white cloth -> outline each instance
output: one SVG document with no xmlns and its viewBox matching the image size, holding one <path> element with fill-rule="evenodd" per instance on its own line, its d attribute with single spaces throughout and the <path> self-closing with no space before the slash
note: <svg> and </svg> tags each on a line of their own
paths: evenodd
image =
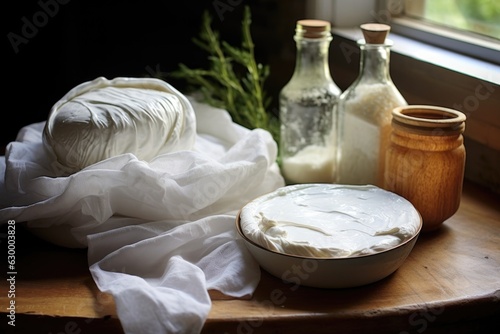
<svg viewBox="0 0 500 334">
<path fill-rule="evenodd" d="M 141 161 L 131 154 L 116 156 L 90 166 L 70 176 L 62 177 L 54 174 L 53 159 L 44 152 L 41 136 L 44 123 L 31 124 L 21 129 L 16 140 L 8 145 L 4 161 L 0 161 L 0 199 L 0 222 L 14 219 L 18 222 L 26 222 L 30 230 L 53 243 L 68 247 L 87 247 L 90 271 L 99 289 L 113 295 L 119 318 L 126 333 L 199 333 L 212 305 L 207 291 L 214 289 L 233 297 L 251 296 L 260 278 L 259 268 L 236 233 L 235 218 L 240 208 L 250 200 L 285 185 L 276 163 L 277 145 L 268 132 L 261 129 L 249 130 L 233 123 L 226 111 L 198 103 L 191 99 L 197 117 L 197 135 L 194 149 L 161 155 L 149 162 Z"/>
</svg>

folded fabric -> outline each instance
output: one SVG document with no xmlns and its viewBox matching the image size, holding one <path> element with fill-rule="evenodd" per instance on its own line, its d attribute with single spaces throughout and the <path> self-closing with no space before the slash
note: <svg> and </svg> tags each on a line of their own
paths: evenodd
<svg viewBox="0 0 500 334">
<path fill-rule="evenodd" d="M 235 217 L 240 208 L 252 199 L 285 185 L 276 163 L 277 145 L 268 132 L 261 129 L 249 130 L 234 123 L 225 110 L 217 109 L 190 99 L 196 114 L 197 132 L 194 149 L 162 154 L 147 163 L 130 154 L 115 156 L 89 166 L 69 176 L 57 176 L 53 158 L 43 150 L 42 139 L 43 122 L 29 125 L 19 131 L 17 140 L 8 145 L 5 157 L 0 166 L 0 218 L 1 222 L 10 219 L 25 223 L 29 229 L 46 240 L 65 247 L 88 247 L 90 270 L 99 288 L 113 295 L 116 303 L 118 316 L 126 333 L 196 333 L 200 331 L 212 304 L 207 291 L 213 289 L 229 296 L 238 297 L 251 295 L 259 281 L 260 270 L 235 232 Z"/>
</svg>

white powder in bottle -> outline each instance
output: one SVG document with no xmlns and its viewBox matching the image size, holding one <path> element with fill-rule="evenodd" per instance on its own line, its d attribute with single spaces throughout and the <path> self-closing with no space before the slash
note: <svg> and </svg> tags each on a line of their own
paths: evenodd
<svg viewBox="0 0 500 334">
<path fill-rule="evenodd" d="M 282 161 L 282 173 L 288 183 L 292 183 L 333 182 L 334 176 L 334 164 L 335 160 L 332 147 L 327 146 L 311 145 L 305 147 L 293 156 L 286 158 Z"/>
<path fill-rule="evenodd" d="M 398 106 L 407 104 L 399 92 L 395 93 L 393 87 L 383 83 L 373 83 L 371 84 L 362 84 L 356 87 L 356 94 L 344 101 L 343 126 L 343 131 L 341 145 L 341 150 L 339 155 L 338 178 L 338 183 L 365 185 L 365 184 L 380 185 L 382 180 L 385 158 L 385 151 L 389 143 L 391 127 L 391 110 Z"/>
</svg>

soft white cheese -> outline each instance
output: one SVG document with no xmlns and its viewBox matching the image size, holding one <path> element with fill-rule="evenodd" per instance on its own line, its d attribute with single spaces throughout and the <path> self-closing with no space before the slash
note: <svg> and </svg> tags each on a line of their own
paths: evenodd
<svg viewBox="0 0 500 334">
<path fill-rule="evenodd" d="M 302 184 L 284 187 L 254 200 L 243 207 L 240 213 L 240 223 L 243 234 L 257 244 L 274 251 L 294 255 L 316 257 L 349 257 L 375 253 L 394 247 L 409 239 L 418 233 L 421 225 L 420 215 L 410 202 L 396 194 L 371 185 L 361 186 L 330 184 Z"/>
<path fill-rule="evenodd" d="M 188 100 L 179 92 L 165 82 L 158 79 L 148 78 L 118 78 L 111 80 L 100 78 L 77 86 L 56 103 L 52 109 L 45 127 L 43 139 L 47 147 L 53 151 L 62 169 L 69 173 L 75 172 L 95 163 L 120 154 L 129 153 L 136 155 L 141 160 L 149 161 L 161 154 L 192 148 L 195 140 L 196 128 L 194 112 Z"/>
</svg>

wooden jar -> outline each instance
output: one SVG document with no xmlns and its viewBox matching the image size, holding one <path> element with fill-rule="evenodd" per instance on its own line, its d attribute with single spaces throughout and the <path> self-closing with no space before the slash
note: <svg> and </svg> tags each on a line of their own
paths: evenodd
<svg viewBox="0 0 500 334">
<path fill-rule="evenodd" d="M 423 221 L 422 231 L 431 231 L 440 227 L 442 223 L 456 212 L 460 204 L 465 164 L 465 148 L 463 144 L 463 132 L 465 128 L 466 115 L 455 110 L 436 106 L 416 105 L 397 107 L 392 111 L 391 136 L 391 141 L 387 152 L 384 173 L 383 188 L 398 194 L 410 201 L 421 214 Z"/>
</svg>

